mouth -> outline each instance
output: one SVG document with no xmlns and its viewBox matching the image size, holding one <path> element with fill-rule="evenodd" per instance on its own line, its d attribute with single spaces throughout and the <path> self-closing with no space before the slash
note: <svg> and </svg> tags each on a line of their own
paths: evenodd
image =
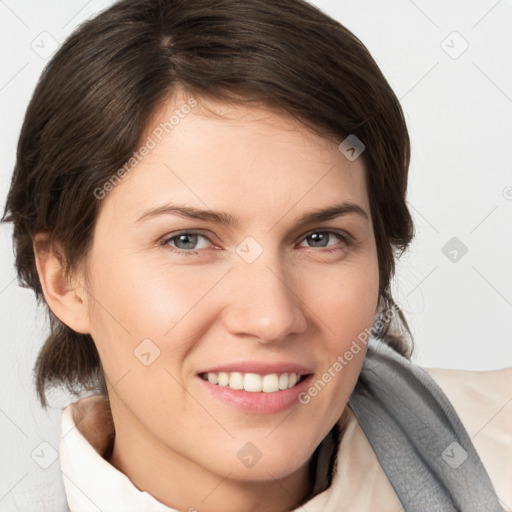
<svg viewBox="0 0 512 512">
<path fill-rule="evenodd" d="M 207 400 L 210 399 L 246 413 L 261 415 L 275 414 L 300 405 L 298 398 L 308 387 L 313 379 L 314 373 L 313 367 L 307 367 L 292 361 L 269 362 L 252 360 L 254 361 L 240 361 L 203 369 L 196 375 Z"/>
<path fill-rule="evenodd" d="M 291 389 L 297 386 L 310 375 L 292 372 L 286 373 L 273 373 L 265 374 L 236 372 L 204 372 L 199 374 L 200 378 L 215 386 L 228 388 L 233 390 L 244 391 L 252 393 L 275 393 Z"/>
</svg>

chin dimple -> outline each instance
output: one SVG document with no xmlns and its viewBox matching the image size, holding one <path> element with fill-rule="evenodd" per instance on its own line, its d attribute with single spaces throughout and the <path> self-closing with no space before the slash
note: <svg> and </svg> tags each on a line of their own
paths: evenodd
<svg viewBox="0 0 512 512">
<path fill-rule="evenodd" d="M 257 392 L 272 393 L 291 388 L 301 381 L 301 375 L 294 373 L 283 373 L 279 374 L 275 373 L 265 375 L 261 375 L 253 373 L 227 372 L 212 372 L 199 375 L 203 380 L 207 380 L 211 384 L 217 385 L 223 387 L 228 387 L 235 390 L 244 390 L 248 392 Z"/>
</svg>

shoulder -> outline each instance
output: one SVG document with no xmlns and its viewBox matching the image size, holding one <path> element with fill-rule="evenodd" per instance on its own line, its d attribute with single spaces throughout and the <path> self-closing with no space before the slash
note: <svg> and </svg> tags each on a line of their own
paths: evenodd
<svg viewBox="0 0 512 512">
<path fill-rule="evenodd" d="M 512 367 L 507 369 L 488 371 L 473 371 L 431 368 L 424 368 L 443 391 L 454 407 L 486 469 L 505 510 L 512 511 L 512 447 Z"/>
</svg>

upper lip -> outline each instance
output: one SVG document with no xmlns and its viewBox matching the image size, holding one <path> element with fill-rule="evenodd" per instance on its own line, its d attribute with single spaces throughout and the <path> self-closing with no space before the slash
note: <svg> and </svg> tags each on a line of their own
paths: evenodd
<svg viewBox="0 0 512 512">
<path fill-rule="evenodd" d="M 224 372 L 229 373 L 233 372 L 248 373 L 252 373 L 261 375 L 291 373 L 296 373 L 300 375 L 306 375 L 314 372 L 302 365 L 296 363 L 290 362 L 273 363 L 252 361 L 245 361 L 219 365 L 200 371 L 199 374 Z"/>
</svg>

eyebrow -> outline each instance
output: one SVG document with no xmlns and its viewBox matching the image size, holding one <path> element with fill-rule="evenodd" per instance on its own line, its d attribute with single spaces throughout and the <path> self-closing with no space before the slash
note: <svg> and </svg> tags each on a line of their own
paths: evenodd
<svg viewBox="0 0 512 512">
<path fill-rule="evenodd" d="M 230 214 L 225 212 L 206 209 L 201 209 L 190 206 L 170 204 L 166 204 L 145 211 L 136 223 L 162 215 L 175 215 L 183 218 L 199 220 L 206 222 L 229 226 L 238 226 L 240 223 L 238 219 Z M 330 220 L 342 216 L 353 214 L 357 215 L 368 221 L 369 216 L 363 208 L 355 203 L 351 202 L 342 202 L 326 208 L 307 211 L 297 220 L 297 224 L 311 224 Z"/>
</svg>

